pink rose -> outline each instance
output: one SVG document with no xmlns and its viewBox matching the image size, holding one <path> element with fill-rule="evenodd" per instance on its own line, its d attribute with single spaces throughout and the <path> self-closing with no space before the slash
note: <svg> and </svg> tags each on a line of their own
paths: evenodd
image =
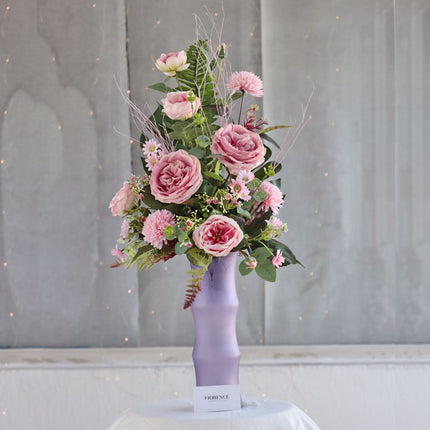
<svg viewBox="0 0 430 430">
<path fill-rule="evenodd" d="M 165 203 L 176 203 L 178 204 L 186 202 L 200 187 L 203 180 L 200 163 L 198 159 L 184 150 L 179 150 L 165 155 L 157 162 L 153 168 L 150 180 L 150 186 L 152 195 L 159 201 Z"/>
<path fill-rule="evenodd" d="M 156 61 L 156 65 L 157 69 L 164 73 L 165 75 L 170 76 L 175 76 L 177 71 L 183 71 L 189 67 L 189 63 L 187 63 L 187 56 L 186 52 L 182 50 L 178 52 L 173 52 L 166 54 L 162 53 L 160 57 Z"/>
<path fill-rule="evenodd" d="M 225 256 L 236 246 L 243 240 L 243 233 L 237 222 L 230 218 L 220 215 L 212 215 L 193 232 L 193 239 L 197 247 L 204 250 L 207 253 L 216 257 L 221 257 Z"/>
<path fill-rule="evenodd" d="M 125 212 L 129 210 L 136 205 L 139 197 L 137 193 L 132 190 L 129 182 L 124 182 L 123 186 L 115 195 L 112 199 L 110 203 L 109 207 L 113 216 L 124 215 Z"/>
<path fill-rule="evenodd" d="M 198 109 L 200 106 L 200 102 L 199 98 L 194 96 L 192 92 L 182 91 L 176 92 L 171 92 L 166 95 L 166 98 L 162 99 L 163 108 L 162 112 L 166 114 L 170 119 L 183 121 L 190 118 L 196 114 Z M 189 101 L 189 97 L 194 98 L 194 101 Z"/>
<path fill-rule="evenodd" d="M 236 175 L 242 170 L 251 170 L 260 165 L 264 162 L 266 150 L 259 135 L 247 129 L 240 125 L 229 124 L 216 131 L 211 148 L 212 153 L 221 155 L 220 160 L 228 169 L 231 173 Z"/>
</svg>

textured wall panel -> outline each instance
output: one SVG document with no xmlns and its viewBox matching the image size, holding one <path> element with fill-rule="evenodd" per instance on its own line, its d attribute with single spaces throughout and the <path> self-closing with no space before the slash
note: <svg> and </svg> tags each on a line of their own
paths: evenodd
<svg viewBox="0 0 430 430">
<path fill-rule="evenodd" d="M 120 2 L 110 1 L 66 3 L 46 0 L 11 2 L 8 9 L 2 7 L 0 26 L 0 151 L 2 162 L 0 169 L 1 238 L 0 243 L 0 346 L 57 346 L 116 345 L 136 343 L 137 325 L 136 275 L 133 271 L 122 273 L 108 269 L 111 258 L 109 251 L 115 243 L 118 225 L 107 208 L 110 199 L 120 186 L 130 167 L 130 153 L 128 141 L 114 132 L 113 127 L 127 131 L 129 127 L 128 112 L 114 81 L 115 75 L 127 82 L 124 7 Z"/>
</svg>

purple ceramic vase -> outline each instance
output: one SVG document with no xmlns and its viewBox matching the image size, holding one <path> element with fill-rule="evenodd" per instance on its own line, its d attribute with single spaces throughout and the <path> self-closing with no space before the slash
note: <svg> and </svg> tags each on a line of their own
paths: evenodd
<svg viewBox="0 0 430 430">
<path fill-rule="evenodd" d="M 234 385 L 239 383 L 238 379 L 240 355 L 236 334 L 236 316 L 239 303 L 236 291 L 235 277 L 237 253 L 233 252 L 224 257 L 214 258 L 205 274 L 201 284 L 201 289 L 191 306 L 195 330 L 195 339 L 193 353 L 193 359 L 196 377 L 196 386 L 225 385 Z"/>
</svg>

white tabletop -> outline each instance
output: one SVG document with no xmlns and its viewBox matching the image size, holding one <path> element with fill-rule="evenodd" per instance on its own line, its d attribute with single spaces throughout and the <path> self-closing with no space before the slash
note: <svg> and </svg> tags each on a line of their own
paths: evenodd
<svg viewBox="0 0 430 430">
<path fill-rule="evenodd" d="M 318 426 L 300 409 L 291 403 L 272 400 L 250 399 L 244 400 L 242 409 L 236 411 L 220 412 L 206 412 L 194 413 L 192 400 L 176 399 L 140 405 L 127 412 L 112 425 L 108 430 L 234 430 L 315 430 L 319 430 Z"/>
</svg>

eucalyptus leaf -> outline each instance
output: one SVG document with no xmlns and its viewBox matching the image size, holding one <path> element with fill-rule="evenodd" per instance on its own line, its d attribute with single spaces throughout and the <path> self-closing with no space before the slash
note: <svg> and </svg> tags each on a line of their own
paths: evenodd
<svg viewBox="0 0 430 430">
<path fill-rule="evenodd" d="M 243 216 L 248 219 L 251 219 L 251 216 L 249 212 L 241 207 L 239 207 L 238 206 L 237 211 L 238 214 Z"/>
<path fill-rule="evenodd" d="M 268 194 L 266 191 L 262 190 L 258 190 L 253 194 L 253 198 L 258 202 L 262 202 L 267 198 Z"/>
<path fill-rule="evenodd" d="M 204 148 L 208 147 L 211 143 L 211 139 L 207 136 L 203 135 L 201 135 L 196 138 L 196 143 L 199 147 Z"/>
</svg>

